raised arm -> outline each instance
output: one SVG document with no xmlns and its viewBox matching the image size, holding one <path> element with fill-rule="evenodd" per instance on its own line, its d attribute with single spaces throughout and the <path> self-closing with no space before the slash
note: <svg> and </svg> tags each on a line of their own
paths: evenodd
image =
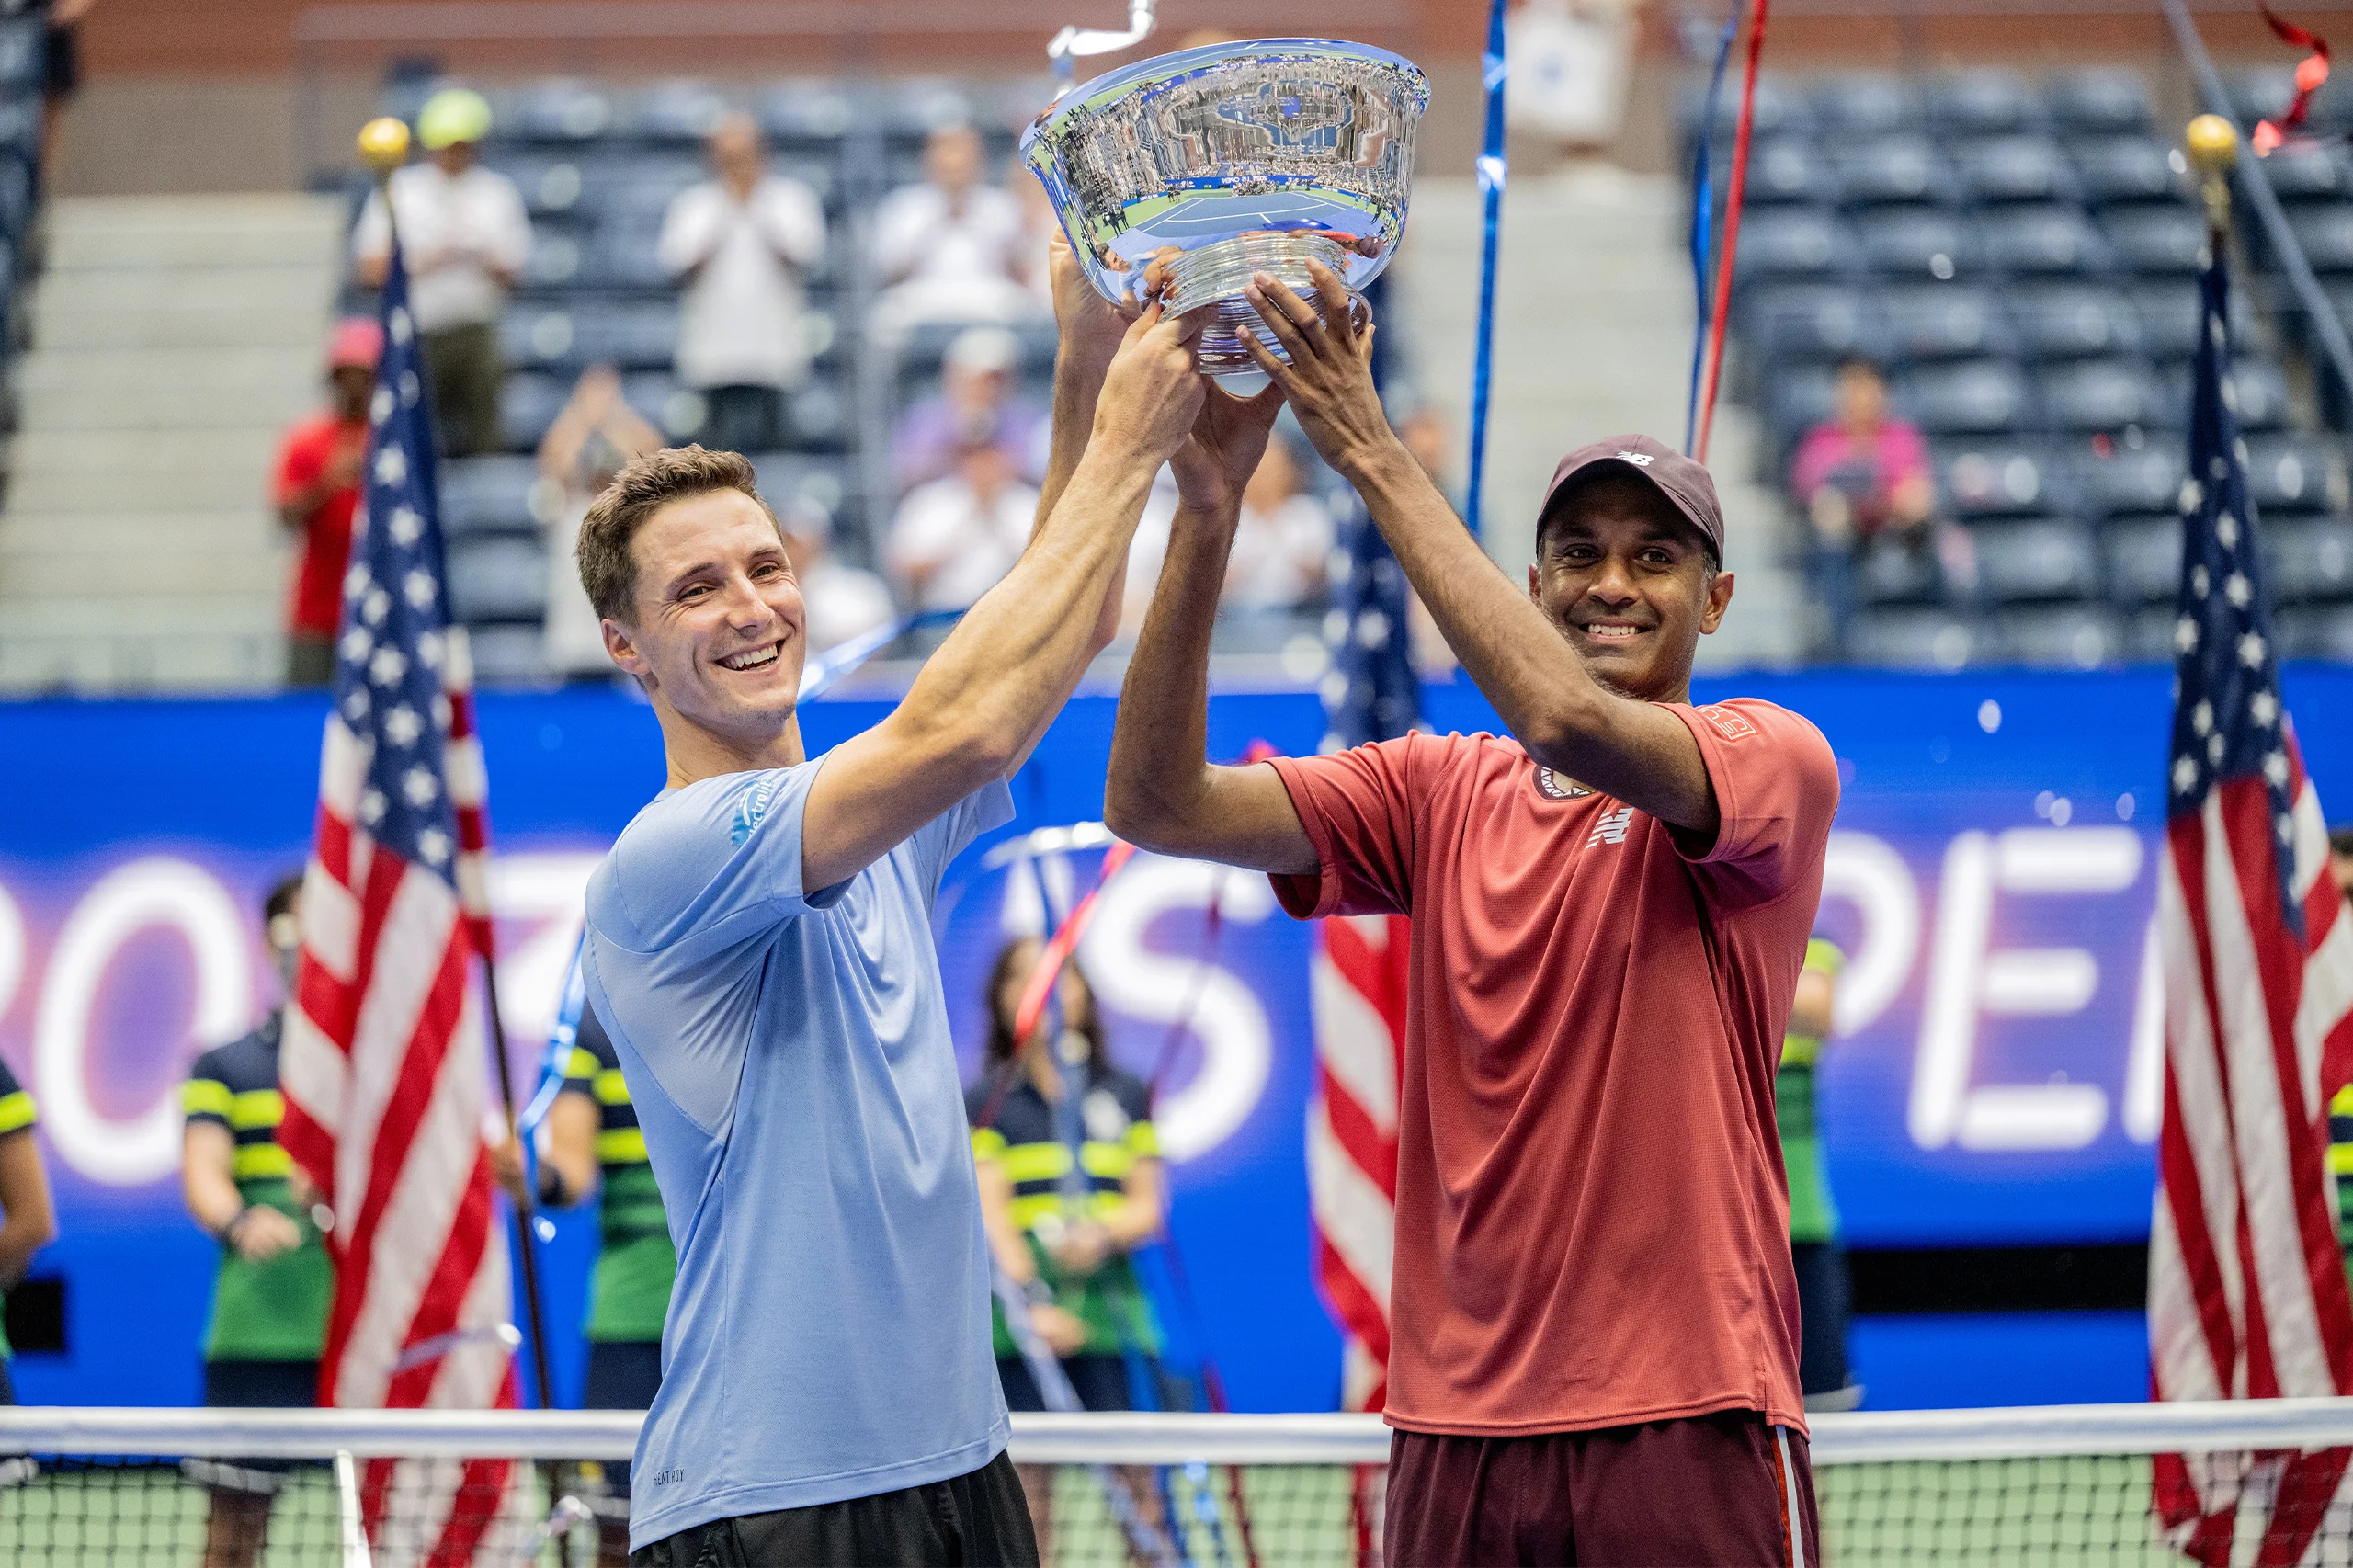
<svg viewBox="0 0 2353 1568">
<path fill-rule="evenodd" d="M 1271 386 L 1246 402 L 1211 390 L 1191 437 L 1174 462 L 1181 499 L 1161 574 L 1123 684 L 1106 790 L 1106 821 L 1120 835 L 1155 851 L 1279 872 L 1303 873 L 1316 869 L 1317 858 L 1285 787 L 1270 766 L 1213 767 L 1205 758 L 1209 649 L 1244 486 L 1258 463 L 1281 398 Z"/>
<path fill-rule="evenodd" d="M 1061 495 L 1008 575 L 977 602 L 922 670 L 904 700 L 884 722 L 834 749 L 810 790 L 803 825 L 803 885 L 818 890 L 854 873 L 974 790 L 1017 769 L 1094 657 L 1108 643 L 1128 551 L 1154 473 L 1184 439 L 1201 400 L 1189 330 L 1154 304 L 1127 329 L 1106 375 L 1086 449 Z"/>
<path fill-rule="evenodd" d="M 1371 326 L 1358 331 L 1347 311 L 1336 312 L 1327 323 L 1282 282 L 1260 272 L 1247 290 L 1251 301 L 1291 358 L 1285 365 L 1245 328 L 1243 335 L 1257 362 L 1281 388 L 1319 454 L 1353 485 L 1462 665 L 1532 757 L 1570 778 L 1680 827 L 1712 836 L 1720 810 L 1699 746 L 1681 719 L 1655 704 L 1611 692 L 1594 680 L 1577 653 L 1528 595 L 1513 585 L 1472 536 L 1389 425 L 1370 373 Z M 1346 299 L 1345 284 L 1318 263 L 1310 272 L 1323 299 Z"/>
</svg>

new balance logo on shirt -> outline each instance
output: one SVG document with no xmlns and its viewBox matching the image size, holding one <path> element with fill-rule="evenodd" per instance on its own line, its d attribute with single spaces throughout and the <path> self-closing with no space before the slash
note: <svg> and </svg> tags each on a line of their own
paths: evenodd
<svg viewBox="0 0 2353 1568">
<path fill-rule="evenodd" d="M 1621 806 L 1615 811 L 1605 814 L 1597 821 L 1586 843 L 1586 847 L 1590 848 L 1603 844 L 1619 845 L 1624 842 L 1628 835 L 1634 808 L 1631 806 Z"/>
</svg>

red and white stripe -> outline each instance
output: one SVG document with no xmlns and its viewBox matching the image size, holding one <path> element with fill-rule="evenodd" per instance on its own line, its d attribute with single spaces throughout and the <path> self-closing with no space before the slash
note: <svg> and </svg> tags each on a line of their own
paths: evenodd
<svg viewBox="0 0 2353 1568">
<path fill-rule="evenodd" d="M 1400 915 L 1325 918 L 1311 971 L 1318 1085 L 1309 1111 L 1307 1147 L 1317 1279 L 1344 1335 L 1343 1404 L 1348 1410 L 1380 1412 L 1386 1404 L 1397 1165 L 1397 1108 L 1402 1088 L 1411 923 Z M 1385 1471 L 1369 1466 L 1357 1474 L 1353 1500 L 1358 1562 L 1371 1568 L 1381 1562 Z"/>
<path fill-rule="evenodd" d="M 2353 921 L 2329 876 L 2324 818 L 2291 735 L 2285 736 L 2293 812 L 2292 886 L 2306 927 L 2301 939 L 2281 917 L 2277 870 L 2280 845 L 2261 776 L 2227 779 L 2213 789 L 2199 812 L 2171 821 L 2160 896 L 2167 1049 L 2165 1100 L 2150 1257 L 2150 1321 L 2154 1398 L 2197 1400 L 2353 1394 L 2353 1316 L 2326 1165 L 2328 1098 L 2353 1073 Z M 2155 1506 L 2176 1545 L 2202 1563 L 2229 1563 L 2242 1510 L 2261 1510 L 2263 1564 L 2319 1562 L 2323 1506 L 2353 1506 L 2347 1449 L 2304 1454 L 2165 1456 L 2157 1464 Z"/>
<path fill-rule="evenodd" d="M 507 1252 L 497 1217 L 485 1128 L 492 1109 L 475 960 L 488 944 L 481 753 L 472 732 L 471 696 L 460 684 L 451 692 L 448 783 L 460 825 L 459 893 L 427 868 L 413 866 L 374 841 L 360 822 L 369 744 L 334 713 L 327 720 L 315 844 L 303 887 L 303 949 L 281 1055 L 282 1143 L 333 1211 L 336 1285 L 322 1360 L 322 1403 L 342 1407 L 511 1408 L 518 1402 L 513 1358 L 502 1334 L 511 1317 Z M 460 1462 L 373 1460 L 366 1468 L 362 1495 L 382 1562 L 454 1565 L 511 1554 L 529 1534 L 517 1464 L 489 1455 Z M 404 1369 L 395 1366 L 404 1350 L 440 1338 L 449 1348 Z M 449 679 L 465 679 L 462 640 L 456 640 Z"/>
</svg>

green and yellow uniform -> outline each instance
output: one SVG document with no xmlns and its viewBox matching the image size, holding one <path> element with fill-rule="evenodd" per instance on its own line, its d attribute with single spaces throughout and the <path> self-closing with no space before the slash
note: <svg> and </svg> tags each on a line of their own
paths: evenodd
<svg viewBox="0 0 2353 1568">
<path fill-rule="evenodd" d="M 1114 1068 L 1091 1074 L 1080 1108 L 1085 1132 L 1079 1156 L 1087 1192 L 1075 1204 L 1064 1189 L 1072 1153 L 1058 1132 L 1057 1110 L 1026 1077 L 1006 1092 L 989 1125 L 973 1127 L 975 1160 L 999 1162 L 1012 1187 L 1012 1221 L 1028 1240 L 1040 1278 L 1051 1289 L 1054 1303 L 1086 1324 L 1088 1337 L 1079 1355 L 1159 1354 L 1157 1322 L 1128 1256 L 1115 1253 L 1089 1275 L 1066 1277 L 1053 1262 L 1046 1240 L 1058 1227 L 1078 1218 L 1102 1219 L 1121 1202 L 1127 1176 L 1139 1160 L 1158 1158 L 1160 1151 L 1149 1108 L 1149 1091 L 1141 1079 Z M 1001 1307 L 992 1307 L 995 1355 L 1009 1359 L 1021 1353 L 1006 1328 Z M 986 1082 L 968 1091 L 967 1116 L 976 1120 L 986 1108 Z"/>
<path fill-rule="evenodd" d="M 5 1062 L 0 1062 L 0 1141 L 20 1133 L 30 1136 L 37 1124 L 36 1108 L 30 1094 L 23 1089 Z M 5 1328 L 0 1328 L 0 1362 L 12 1356 L 12 1349 L 6 1336 Z M 5 1373 L 0 1373 L 0 1384 L 6 1384 Z M 1 1403 L 14 1403 L 11 1397 Z"/>
<path fill-rule="evenodd" d="M 183 1107 L 188 1122 L 213 1122 L 230 1132 L 233 1146 L 232 1174 L 244 1204 L 275 1209 L 293 1220 L 301 1234 L 301 1244 L 259 1264 L 248 1260 L 224 1243 L 216 1280 L 205 1350 L 206 1362 L 316 1362 L 321 1352 L 334 1287 L 334 1267 L 307 1206 L 295 1201 L 290 1180 L 293 1165 L 276 1136 L 285 1109 L 278 1085 L 280 1021 L 275 1013 L 252 1034 L 200 1055 L 184 1089 Z"/>
<path fill-rule="evenodd" d="M 2349 1283 L 2353 1283 L 2353 1084 L 2336 1091 L 2329 1106 L 2329 1142 L 2327 1163 L 2332 1183 L 2340 1244 L 2346 1257 Z"/>
<path fill-rule="evenodd" d="M 1790 1217 L 1790 1240 L 1795 1243 L 1827 1243 L 1838 1239 L 1839 1222 L 1822 1157 L 1816 1122 L 1816 1071 L 1823 1042 L 1819 1038 L 1792 1030 L 1786 1034 L 1776 1085 L 1776 1116 L 1787 1173 Z M 1808 941 L 1803 970 L 1836 976 L 1845 961 L 1839 948 L 1828 940 L 1817 937 Z"/>
<path fill-rule="evenodd" d="M 600 1111 L 596 1150 L 601 1172 L 599 1209 L 601 1248 L 594 1274 L 587 1336 L 592 1342 L 659 1342 L 678 1264 L 637 1117 L 613 1045 L 592 1009 L 584 1007 L 562 1092 L 585 1095 Z"/>
</svg>

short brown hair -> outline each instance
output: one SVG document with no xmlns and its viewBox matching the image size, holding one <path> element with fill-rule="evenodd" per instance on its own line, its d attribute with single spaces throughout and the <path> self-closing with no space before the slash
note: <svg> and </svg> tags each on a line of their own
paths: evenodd
<svg viewBox="0 0 2353 1568">
<path fill-rule="evenodd" d="M 661 508 L 671 502 L 722 490 L 735 490 L 756 501 L 775 525 L 775 514 L 759 494 L 752 463 L 741 454 L 690 446 L 654 451 L 629 460 L 589 506 L 581 527 L 575 554 L 582 586 L 598 617 L 632 624 L 637 570 L 631 549 L 635 533 Z"/>
</svg>

